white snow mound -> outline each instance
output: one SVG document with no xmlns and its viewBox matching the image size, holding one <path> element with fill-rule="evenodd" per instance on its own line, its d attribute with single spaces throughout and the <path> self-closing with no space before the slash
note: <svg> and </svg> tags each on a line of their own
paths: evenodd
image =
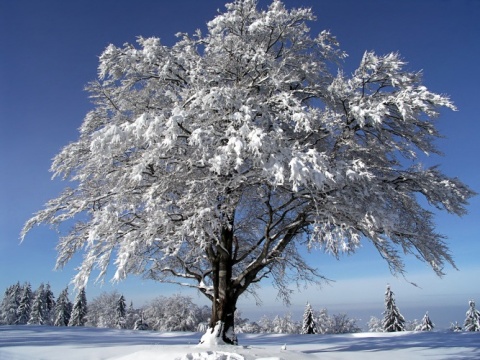
<svg viewBox="0 0 480 360">
<path fill-rule="evenodd" d="M 238 354 L 228 352 L 210 351 L 203 352 L 195 353 L 190 353 L 185 355 L 177 360 L 245 360 L 245 358 Z"/>
</svg>

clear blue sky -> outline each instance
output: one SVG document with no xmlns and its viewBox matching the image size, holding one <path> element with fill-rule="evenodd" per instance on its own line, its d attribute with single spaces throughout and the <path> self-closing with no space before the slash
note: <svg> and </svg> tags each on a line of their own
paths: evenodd
<svg viewBox="0 0 480 360">
<path fill-rule="evenodd" d="M 224 10 L 224 1 L 84 0 L 75 1 L 53 0 L 0 0 L 0 294 L 11 283 L 29 281 L 35 289 L 41 282 L 50 282 L 56 295 L 71 279 L 80 257 L 62 271 L 52 271 L 55 263 L 57 234 L 46 227 L 37 228 L 28 235 L 25 242 L 19 246 L 19 233 L 24 222 L 48 200 L 58 194 L 66 184 L 50 180 L 49 169 L 52 157 L 64 146 L 77 139 L 77 130 L 91 105 L 83 89 L 87 82 L 95 78 L 99 55 L 108 44 L 133 43 L 138 35 L 160 37 L 165 45 L 174 44 L 176 32 L 193 32 L 196 28 L 205 29 L 205 23 L 215 16 L 217 9 Z M 437 144 L 446 156 L 426 159 L 427 164 L 439 164 L 446 174 L 460 178 L 476 191 L 480 192 L 479 180 L 480 128 L 480 39 L 480 0 L 341 0 L 331 1 L 301 0 L 285 0 L 287 7 L 311 6 L 319 20 L 311 25 L 313 32 L 330 29 L 350 56 L 344 64 L 347 74 L 355 68 L 365 50 L 373 50 L 381 54 L 397 50 L 408 61 L 410 70 L 424 70 L 424 84 L 433 91 L 450 95 L 460 111 L 443 113 L 438 125 L 445 137 Z M 470 298 L 480 301 L 479 224 L 480 196 L 472 200 L 468 215 L 462 218 L 441 214 L 437 217 L 438 231 L 448 236 L 451 249 L 460 271 L 448 268 L 446 277 L 440 281 L 423 263 L 408 261 L 408 279 L 418 284 L 422 289 L 414 288 L 402 279 L 398 280 L 389 274 L 387 265 L 367 246 L 357 254 L 337 261 L 319 253 L 310 256 L 323 274 L 337 282 L 322 289 L 310 289 L 294 294 L 292 312 L 302 309 L 307 299 L 317 308 L 326 307 L 333 312 L 345 312 L 381 316 L 385 284 L 391 283 L 400 308 L 411 309 L 408 318 L 419 317 L 429 308 L 432 319 L 444 323 L 455 320 L 462 321 Z M 159 284 L 130 279 L 116 287 L 138 305 L 146 299 L 179 290 Z M 264 308 L 252 310 L 253 299 L 242 301 L 245 314 L 257 314 L 281 307 L 281 303 L 274 301 L 275 296 L 266 285 L 263 292 Z M 91 284 L 86 291 L 90 299 L 101 291 L 115 288 L 106 282 L 103 288 Z M 458 308 L 456 312 L 434 311 L 435 306 Z M 261 7 L 269 2 L 261 0 Z"/>
</svg>

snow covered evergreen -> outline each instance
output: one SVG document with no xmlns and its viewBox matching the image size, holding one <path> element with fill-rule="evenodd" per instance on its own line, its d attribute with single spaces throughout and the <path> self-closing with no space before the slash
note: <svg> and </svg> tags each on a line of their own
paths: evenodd
<svg viewBox="0 0 480 360">
<path fill-rule="evenodd" d="M 303 316 L 302 329 L 302 334 L 314 334 L 318 333 L 317 327 L 315 322 L 314 317 L 313 311 L 311 305 L 307 302 Z"/>
<path fill-rule="evenodd" d="M 123 295 L 121 295 L 118 299 L 116 305 L 116 320 L 115 320 L 117 328 L 124 329 L 126 328 L 126 304 L 125 299 Z"/>
<path fill-rule="evenodd" d="M 35 295 L 33 301 L 29 319 L 28 322 L 29 325 L 44 325 L 46 321 L 45 295 L 44 290 L 44 285 L 42 282 L 36 291 L 35 290 Z"/>
<path fill-rule="evenodd" d="M 55 306 L 54 326 L 68 326 L 71 316 L 72 308 L 73 306 L 68 297 L 68 285 L 60 294 L 57 299 L 57 302 Z"/>
<path fill-rule="evenodd" d="M 70 319 L 67 326 L 84 326 L 87 321 L 87 301 L 86 297 L 85 288 L 81 288 L 78 293 L 75 299 L 72 310 Z"/>
<path fill-rule="evenodd" d="M 475 308 L 475 301 L 470 299 L 469 304 L 469 308 L 466 313 L 466 317 L 464 323 L 464 330 L 467 331 L 480 331 L 480 311 Z"/>
<path fill-rule="evenodd" d="M 22 290 L 19 281 L 13 285 L 8 287 L 5 291 L 4 296 L 1 307 L 2 308 L 1 315 L 1 323 L 7 325 L 12 325 L 16 323 L 18 315 L 18 309 L 20 302 L 20 298 Z"/>
<path fill-rule="evenodd" d="M 55 301 L 55 297 L 51 289 L 51 287 L 49 283 L 45 284 L 44 293 L 45 321 L 45 325 L 53 325 L 55 318 L 55 307 L 56 303 Z"/>
<path fill-rule="evenodd" d="M 17 311 L 17 318 L 15 323 L 20 325 L 27 324 L 30 318 L 31 309 L 32 305 L 32 292 L 30 283 L 26 282 L 23 286 L 22 293 Z"/>
<path fill-rule="evenodd" d="M 417 331 L 432 331 L 434 327 L 434 325 L 429 316 L 427 311 L 423 318 L 422 317 L 421 323 L 414 329 Z"/>
<path fill-rule="evenodd" d="M 404 317 L 400 314 L 399 310 L 395 303 L 394 294 L 391 290 L 389 285 L 385 293 L 385 307 L 384 316 L 382 324 L 384 332 L 390 332 L 405 331 L 405 321 Z"/>
</svg>

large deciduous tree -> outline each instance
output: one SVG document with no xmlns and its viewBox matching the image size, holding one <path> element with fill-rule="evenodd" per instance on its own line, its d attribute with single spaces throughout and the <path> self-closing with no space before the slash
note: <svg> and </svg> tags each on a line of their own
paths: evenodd
<svg viewBox="0 0 480 360">
<path fill-rule="evenodd" d="M 195 287 L 212 301 L 211 329 L 221 321 L 223 341 L 230 342 L 237 299 L 267 275 L 276 284 L 282 296 L 288 296 L 287 284 L 290 280 L 315 281 L 321 277 L 303 260 L 298 246 L 323 249 L 337 256 L 341 252 L 354 252 L 362 239 L 372 242 L 394 273 L 404 272 L 401 254 L 410 253 L 429 264 L 440 275 L 445 263 L 454 264 L 443 237 L 434 231 L 431 211 L 424 207 L 422 198 L 435 207 L 462 216 L 472 191 L 459 180 L 445 176 L 438 167 L 424 168 L 416 159 L 419 153 L 439 153 L 433 142 L 439 135 L 434 123 L 439 107 L 455 108 L 448 98 L 431 92 L 421 84 L 421 74 L 405 70 L 405 62 L 395 53 L 380 56 L 366 51 L 357 70 L 349 77 L 337 69 L 345 55 L 327 30 L 313 37 L 306 23 L 316 19 L 309 8 L 287 10 L 280 1 L 275 1 L 265 10 L 258 10 L 256 0 L 236 0 L 207 24 L 207 33 L 181 34 L 174 46 L 163 46 L 158 38 L 138 38 L 138 45 L 108 46 L 100 58 L 98 79 L 87 86 L 96 107 L 85 116 L 78 140 L 65 147 L 53 160 L 53 175 L 74 181 L 73 188 L 68 188 L 25 224 L 22 237 L 35 225 L 42 223 L 57 225 L 73 219 L 76 226 L 59 241 L 57 267 L 62 267 L 78 250 L 86 253 L 75 281 L 79 287 L 84 287 L 93 268 L 99 268 L 101 279 L 112 262 L 116 268 L 114 279 L 119 280 L 130 274 L 142 274 L 147 278 Z"/>
</svg>

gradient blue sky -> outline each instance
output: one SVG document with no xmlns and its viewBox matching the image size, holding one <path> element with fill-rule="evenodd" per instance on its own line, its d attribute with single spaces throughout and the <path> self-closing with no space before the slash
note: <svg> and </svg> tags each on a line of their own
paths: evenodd
<svg viewBox="0 0 480 360">
<path fill-rule="evenodd" d="M 62 271 L 54 271 L 57 234 L 46 227 L 37 228 L 29 234 L 23 244 L 19 244 L 19 233 L 25 221 L 49 199 L 58 195 L 66 184 L 50 180 L 49 169 L 52 157 L 64 146 L 77 139 L 77 130 L 91 105 L 83 89 L 87 82 L 95 78 L 99 55 L 108 44 L 133 43 L 138 35 L 160 37 L 168 46 L 175 42 L 174 33 L 205 29 L 205 23 L 214 17 L 218 9 L 224 10 L 224 0 L 188 0 L 166 1 L 142 0 L 86 0 L 74 1 L 52 0 L 0 0 L 0 296 L 9 284 L 30 281 L 35 289 L 41 282 L 50 282 L 56 295 L 69 283 L 80 256 Z M 480 75 L 480 0 L 337 0 L 333 1 L 285 0 L 287 7 L 311 6 L 319 20 L 311 25 L 313 33 L 328 28 L 340 41 L 342 49 L 349 54 L 344 69 L 348 74 L 356 67 L 364 51 L 373 50 L 380 54 L 397 51 L 406 59 L 410 70 L 424 70 L 424 84 L 435 92 L 449 94 L 460 111 L 444 111 L 437 125 L 446 137 L 437 143 L 446 156 L 425 159 L 428 164 L 441 164 L 441 169 L 450 176 L 457 176 L 479 193 Z M 463 321 L 470 297 L 480 302 L 479 224 L 480 201 L 478 196 L 471 201 L 468 215 L 462 218 L 441 214 L 437 217 L 438 231 L 446 235 L 459 270 L 447 268 L 448 275 L 439 280 L 424 264 L 408 260 L 408 279 L 421 287 L 416 288 L 390 274 L 387 265 L 367 244 L 358 254 L 335 260 L 318 252 L 309 256 L 323 274 L 337 281 L 321 289 L 311 288 L 293 293 L 292 308 L 285 310 L 273 291 L 266 283 L 260 294 L 264 302 L 263 308 L 254 308 L 252 299 L 241 300 L 242 312 L 253 319 L 261 313 L 291 311 L 295 314 L 302 310 L 307 299 L 317 309 L 326 307 L 332 312 L 347 312 L 368 321 L 368 315 L 382 316 L 385 285 L 391 283 L 400 308 L 407 318 L 421 318 L 429 308 L 432 319 L 445 326 L 451 321 Z M 88 285 L 87 294 L 90 299 L 100 292 L 116 288 L 137 305 L 158 295 L 181 291 L 177 288 L 132 278 L 118 285 Z M 261 0 L 262 8 L 270 2 Z M 204 302 L 193 293 L 195 301 Z"/>
</svg>

